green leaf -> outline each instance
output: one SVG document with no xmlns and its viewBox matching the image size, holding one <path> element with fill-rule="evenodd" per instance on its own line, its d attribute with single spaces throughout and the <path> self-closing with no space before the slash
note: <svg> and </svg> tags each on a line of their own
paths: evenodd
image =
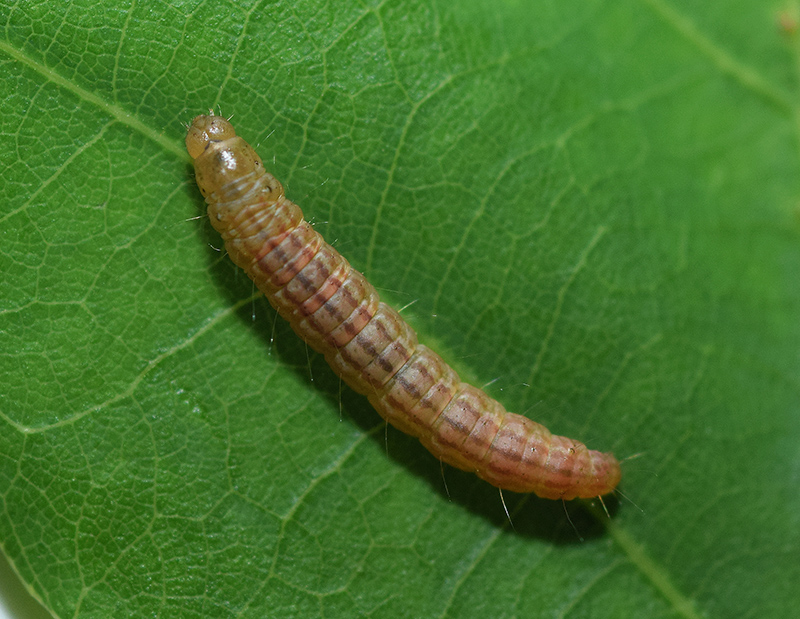
<svg viewBox="0 0 800 619">
<path fill-rule="evenodd" d="M 278 2 L 247 4 L 2 3 L 2 207 L 0 231 L 0 544 L 27 586 L 56 617 L 236 617 L 789 616 L 796 608 L 800 566 L 800 223 L 797 3 L 782 7 L 753 0 L 723 3 L 644 1 Z M 222 243 L 207 223 L 183 145 L 184 123 L 210 107 L 221 110 L 257 149 L 311 222 L 407 316 L 423 340 L 511 409 L 624 459 L 623 496 L 609 501 L 610 519 L 597 507 L 505 493 L 512 528 L 496 490 L 469 474 L 444 468 L 415 441 L 390 428 L 281 322 L 219 249 Z"/>
</svg>

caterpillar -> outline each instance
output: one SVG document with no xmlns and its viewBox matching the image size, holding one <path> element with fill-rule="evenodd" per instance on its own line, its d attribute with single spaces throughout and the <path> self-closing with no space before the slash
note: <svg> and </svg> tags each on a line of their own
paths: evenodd
<svg viewBox="0 0 800 619">
<path fill-rule="evenodd" d="M 186 148 L 194 164 L 196 182 L 207 203 L 210 222 L 221 235 L 230 258 L 242 268 L 294 331 L 325 359 L 346 384 L 367 398 L 386 422 L 415 437 L 437 458 L 455 467 L 472 472 L 498 488 L 553 499 L 592 498 L 613 492 L 621 477 L 620 465 L 613 455 L 591 450 L 576 440 L 551 434 L 547 428 L 521 415 L 510 413 L 483 391 L 460 381 L 458 374 L 433 351 L 418 343 L 416 333 L 396 311 L 381 301 L 373 286 L 306 222 L 299 207 L 285 197 L 281 183 L 266 171 L 256 151 L 237 134 L 229 121 L 212 113 L 195 117 L 186 134 Z"/>
</svg>

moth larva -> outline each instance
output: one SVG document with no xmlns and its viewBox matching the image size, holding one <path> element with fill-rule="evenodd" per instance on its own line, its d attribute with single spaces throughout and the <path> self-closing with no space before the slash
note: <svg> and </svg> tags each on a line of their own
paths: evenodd
<svg viewBox="0 0 800 619">
<path fill-rule="evenodd" d="M 416 334 L 395 310 L 380 301 L 375 289 L 304 220 L 300 208 L 286 198 L 281 184 L 264 169 L 262 161 L 249 144 L 237 135 L 228 120 L 212 114 L 196 116 L 186 135 L 186 147 L 194 162 L 197 183 L 208 205 L 209 220 L 222 237 L 229 256 L 243 269 L 297 334 L 324 357 L 336 373 L 354 390 L 366 396 L 382 417 L 394 426 L 418 438 L 429 451 L 446 463 L 471 472 L 499 488 L 554 499 L 590 498 L 612 492 L 621 478 L 620 464 L 611 454 L 590 450 L 578 441 L 552 434 L 543 426 L 523 416 L 506 412 L 502 405 L 477 388 L 461 382 L 457 374 L 434 352 L 417 342 Z"/>
</svg>

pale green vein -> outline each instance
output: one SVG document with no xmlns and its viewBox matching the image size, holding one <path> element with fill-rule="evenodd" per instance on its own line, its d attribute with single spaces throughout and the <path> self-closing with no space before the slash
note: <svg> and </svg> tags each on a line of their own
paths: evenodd
<svg viewBox="0 0 800 619">
<path fill-rule="evenodd" d="M 389 167 L 386 182 L 382 191 L 380 199 L 376 207 L 376 214 L 367 248 L 367 253 L 365 273 L 370 273 L 377 244 L 378 229 L 389 194 L 394 185 L 394 177 L 400 165 L 400 161 L 408 136 L 414 125 L 416 115 L 434 98 L 457 80 L 486 70 L 491 67 L 496 69 L 506 64 L 511 60 L 512 56 L 504 55 L 491 62 L 473 68 L 458 74 L 453 74 L 446 77 L 433 89 L 413 105 L 406 116 L 406 120 L 395 148 L 393 159 Z"/>
<path fill-rule="evenodd" d="M 559 290 L 555 307 L 545 336 L 543 340 L 538 354 L 526 384 L 532 384 L 540 369 L 550 343 L 555 332 L 556 325 L 560 317 L 567 292 L 578 275 L 586 265 L 589 255 L 608 230 L 607 226 L 599 226 L 593 237 L 589 242 L 571 271 L 569 276 Z"/>
<path fill-rule="evenodd" d="M 705 35 L 687 18 L 661 0 L 646 0 L 644 1 L 674 29 L 708 58 L 725 74 L 731 77 L 747 89 L 760 96 L 791 116 L 795 116 L 794 106 L 790 102 L 790 98 L 759 75 L 751 68 L 737 60 Z"/>
<path fill-rule="evenodd" d="M 589 597 L 592 590 L 600 585 L 601 581 L 606 577 L 611 574 L 619 567 L 623 564 L 624 560 L 620 558 L 606 565 L 602 570 L 595 572 L 592 578 L 588 579 L 580 589 L 576 591 L 573 597 L 557 616 L 560 619 L 564 619 L 572 616 L 574 610 L 582 600 Z"/>
<path fill-rule="evenodd" d="M 480 546 L 476 546 L 474 554 L 466 569 L 461 573 L 454 583 L 448 599 L 444 603 L 440 617 L 446 617 L 466 585 L 468 578 L 474 574 L 475 570 L 488 555 L 489 551 L 493 548 L 505 532 L 505 527 L 502 529 L 496 528 L 483 541 Z M 545 557 L 552 553 L 553 548 L 552 546 L 539 558 L 539 562 L 543 562 Z M 526 566 L 530 569 L 531 566 Z"/>
<path fill-rule="evenodd" d="M 51 83 L 72 93 L 82 100 L 100 109 L 121 124 L 127 126 L 156 143 L 166 151 L 187 162 L 191 160 L 182 145 L 164 136 L 161 130 L 152 128 L 120 107 L 110 103 L 99 96 L 79 86 L 61 75 L 24 54 L 19 50 L 4 41 L 0 41 L 0 50 L 9 56 L 42 76 Z"/>
<path fill-rule="evenodd" d="M 0 223 L 2 223 L 26 209 L 35 202 L 38 196 L 42 193 L 63 174 L 69 169 L 72 163 L 80 158 L 82 154 L 88 151 L 104 138 L 105 134 L 111 125 L 109 122 L 97 131 L 93 137 L 74 150 L 52 175 L 40 183 L 36 188 L 29 196 L 27 200 L 17 208 L 0 216 Z"/>
<path fill-rule="evenodd" d="M 623 357 L 604 389 L 600 392 L 590 413 L 585 420 L 585 430 L 591 419 L 597 414 L 605 400 L 609 397 L 612 392 L 621 382 L 626 369 L 629 367 L 633 360 L 644 353 L 648 353 L 652 347 L 661 342 L 664 337 L 664 332 L 658 332 L 651 337 L 645 342 L 633 350 L 628 350 Z"/>
<path fill-rule="evenodd" d="M 257 293 L 236 303 L 213 317 L 184 341 L 152 359 L 132 382 L 126 390 L 103 402 L 56 422 L 42 426 L 32 427 L 21 424 L 0 411 L 0 418 L 22 434 L 33 434 L 42 433 L 57 427 L 70 425 L 83 418 L 98 411 L 109 407 L 115 403 L 133 395 L 139 385 L 150 372 L 156 368 L 165 360 L 190 346 L 216 326 L 227 317 L 236 313 L 242 307 L 261 297 L 261 293 Z"/>
<path fill-rule="evenodd" d="M 503 167 L 497 174 L 494 179 L 486 188 L 478 206 L 470 220 L 464 228 L 460 238 L 451 251 L 450 259 L 441 277 L 432 301 L 432 313 L 437 314 L 438 304 L 444 291 L 445 284 L 449 279 L 456 266 L 459 262 L 462 251 L 468 246 L 468 239 L 486 213 L 491 199 L 504 179 L 515 167 L 520 161 L 543 149 L 546 145 L 539 144 L 527 151 L 508 159 Z M 526 230 L 526 234 L 530 234 L 543 227 L 549 218 L 549 210 L 538 224 Z M 560 195 L 555 199 L 560 199 Z"/>
<path fill-rule="evenodd" d="M 628 532 L 608 520 L 606 527 L 613 539 L 629 558 L 631 562 L 653 585 L 663 596 L 679 615 L 688 619 L 701 619 L 702 615 L 698 611 L 693 602 L 680 592 L 670 578 L 668 573 L 649 557 L 642 546 L 636 542 Z"/>
<path fill-rule="evenodd" d="M 117 101 L 117 92 L 118 94 L 117 82 L 119 75 L 120 61 L 123 56 L 122 51 L 131 22 L 135 13 L 136 5 L 135 0 L 127 10 L 124 23 L 122 27 L 116 51 L 114 55 L 114 64 L 112 72 L 111 89 L 115 97 L 115 101 Z"/>
<path fill-rule="evenodd" d="M 389 168 L 386 181 L 376 208 L 375 218 L 367 245 L 367 253 L 365 265 L 365 271 L 368 275 L 372 268 L 375 251 L 377 244 L 377 238 L 383 211 L 394 183 L 394 177 L 399 166 L 400 158 L 410 131 L 415 119 L 416 115 L 424 104 L 436 93 L 450 83 L 452 78 L 448 78 L 424 98 L 411 108 L 406 117 L 406 121 L 402 129 L 394 152 L 394 156 Z"/>
<path fill-rule="evenodd" d="M 210 109 L 217 108 L 220 104 L 220 98 L 222 93 L 233 76 L 233 72 L 236 59 L 240 52 L 243 42 L 246 38 L 250 20 L 257 5 L 253 5 L 250 10 L 245 13 L 245 18 L 240 28 L 240 32 L 235 44 L 235 46 L 229 62 L 227 64 L 227 73 L 223 79 L 221 84 L 217 90 L 217 95 Z"/>
</svg>

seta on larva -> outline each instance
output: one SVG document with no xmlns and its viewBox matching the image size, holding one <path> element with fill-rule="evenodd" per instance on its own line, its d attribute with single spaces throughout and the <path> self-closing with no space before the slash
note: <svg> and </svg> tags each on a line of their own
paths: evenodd
<svg viewBox="0 0 800 619">
<path fill-rule="evenodd" d="M 501 404 L 477 388 L 460 381 L 458 375 L 435 352 L 418 343 L 415 332 L 394 309 L 381 302 L 374 288 L 305 221 L 299 207 L 285 197 L 282 185 L 264 169 L 262 161 L 251 146 L 240 137 L 226 119 L 212 114 L 196 116 L 187 132 L 186 147 L 194 162 L 196 181 L 208 205 L 209 220 L 222 237 L 228 254 L 246 273 L 298 335 L 315 350 L 323 354 L 334 371 L 355 391 L 366 396 L 382 417 L 397 428 L 418 438 L 431 453 L 451 466 L 470 471 L 498 488 L 554 499 L 591 498 L 613 492 L 621 477 L 619 462 L 611 454 L 590 450 L 579 441 L 552 434 L 543 426 L 523 416 L 507 412 Z"/>
</svg>

